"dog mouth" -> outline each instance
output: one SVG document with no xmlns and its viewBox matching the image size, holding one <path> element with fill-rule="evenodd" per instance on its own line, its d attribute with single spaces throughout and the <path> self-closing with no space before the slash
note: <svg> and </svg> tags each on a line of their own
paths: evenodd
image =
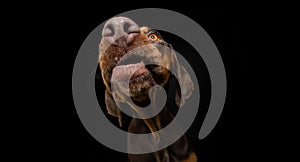
<svg viewBox="0 0 300 162">
<path fill-rule="evenodd" d="M 148 78 L 151 77 L 151 70 L 147 68 L 143 61 L 136 63 L 124 64 L 115 66 L 113 70 L 112 79 L 114 81 L 122 81 L 120 82 L 127 81 L 134 81 L 138 82 L 143 80 L 146 81 L 152 78 Z"/>
<path fill-rule="evenodd" d="M 149 58 L 140 56 L 124 56 L 113 69 L 112 74 L 112 84 L 113 84 L 123 91 L 123 93 L 128 94 L 128 91 L 131 97 L 135 97 L 139 96 L 148 95 L 149 91 L 149 90 L 152 86 L 156 84 L 153 78 L 153 76 L 151 72 L 153 70 L 153 66 L 149 65 L 144 65 L 149 63 Z"/>
</svg>

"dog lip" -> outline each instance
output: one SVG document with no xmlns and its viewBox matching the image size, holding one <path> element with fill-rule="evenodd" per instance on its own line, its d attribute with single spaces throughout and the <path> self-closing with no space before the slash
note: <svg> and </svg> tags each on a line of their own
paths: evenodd
<svg viewBox="0 0 300 162">
<path fill-rule="evenodd" d="M 140 96 L 145 94 L 148 93 L 148 90 L 155 82 L 152 78 L 151 72 L 148 70 L 143 62 L 138 63 L 134 64 L 121 65 L 114 67 L 112 74 L 111 81 L 113 87 L 118 87 L 118 88 L 122 93 L 127 94 L 129 89 L 129 93 L 128 95 L 132 97 Z"/>
<path fill-rule="evenodd" d="M 141 67 L 136 70 L 133 74 L 132 77 L 136 77 L 143 74 L 144 73 L 148 72 L 148 69 L 144 66 L 145 67 Z"/>
<path fill-rule="evenodd" d="M 127 54 L 122 57 L 117 64 L 117 66 L 124 65 L 134 64 L 142 62 L 147 62 L 145 63 L 149 62 L 147 56 L 143 56 L 134 54 L 129 53 L 131 54 Z"/>
<path fill-rule="evenodd" d="M 116 66 L 113 70 L 112 77 L 113 81 L 115 78 L 117 82 L 119 80 L 124 80 L 128 79 L 129 80 L 131 76 L 136 76 L 148 71 L 145 70 L 147 70 L 144 63 L 142 62 L 134 64 L 120 65 Z"/>
</svg>

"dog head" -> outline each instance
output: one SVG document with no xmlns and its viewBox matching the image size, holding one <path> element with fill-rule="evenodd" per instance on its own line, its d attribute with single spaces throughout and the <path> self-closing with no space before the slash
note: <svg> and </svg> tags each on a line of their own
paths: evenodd
<svg viewBox="0 0 300 162">
<path fill-rule="evenodd" d="M 130 19 L 125 17 L 115 17 L 108 20 L 105 25 L 102 34 L 102 38 L 99 47 L 99 62 L 103 81 L 106 87 L 106 93 L 105 98 L 106 104 L 109 114 L 120 117 L 120 111 L 115 102 L 122 102 L 126 103 L 127 97 L 131 97 L 135 103 L 141 106 L 144 106 L 150 103 L 149 94 L 149 89 L 155 85 L 165 86 L 169 82 L 170 78 L 174 73 L 179 84 L 176 88 L 176 104 L 180 107 L 191 94 L 193 90 L 193 84 L 187 71 L 179 62 L 171 45 L 164 40 L 158 32 L 147 27 L 140 27 Z M 111 86 L 115 80 L 117 87 L 114 89 L 117 97 L 112 98 L 112 90 Z M 128 77 L 130 78 L 129 83 L 125 84 L 121 81 Z"/>
</svg>

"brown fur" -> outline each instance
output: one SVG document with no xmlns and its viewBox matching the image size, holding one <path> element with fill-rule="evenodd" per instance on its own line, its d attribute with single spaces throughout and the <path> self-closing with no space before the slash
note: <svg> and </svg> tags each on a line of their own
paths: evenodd
<svg viewBox="0 0 300 162">
<path fill-rule="evenodd" d="M 173 53 L 169 48 L 164 49 L 161 53 L 152 43 L 157 43 L 163 45 L 169 45 L 161 39 L 157 42 L 153 42 L 148 39 L 147 35 L 149 32 L 149 28 L 145 27 L 140 28 L 140 33 L 137 33 L 132 43 L 125 47 L 122 47 L 111 45 L 104 39 L 101 40 L 100 47 L 100 55 L 99 62 L 103 80 L 106 87 L 105 101 L 109 113 L 114 116 L 119 117 L 120 126 L 122 126 L 120 111 L 116 105 L 111 93 L 110 82 L 112 75 L 112 71 L 118 62 L 120 57 L 121 59 L 127 52 L 139 47 L 147 45 L 144 49 L 140 51 L 142 55 L 147 54 L 147 57 L 158 60 L 158 61 L 162 62 L 165 68 L 159 67 L 154 70 L 156 75 L 152 76 L 154 80 L 158 80 L 156 83 L 162 86 L 167 85 L 170 79 L 171 74 L 166 68 L 175 68 L 181 68 L 181 67 Z M 163 162 L 163 160 L 167 155 L 170 161 L 192 162 L 196 162 L 197 160 L 195 153 L 191 150 L 185 137 L 183 136 L 177 141 L 173 144 L 167 148 L 153 153 L 137 155 L 129 155 L 130 162 Z M 128 128 L 128 132 L 141 134 L 158 131 L 170 123 L 174 119 L 173 115 L 164 108 L 158 115 L 150 119 L 145 119 L 145 120 L 133 118 Z M 176 92 L 176 102 L 178 105 L 183 102 L 182 97 L 180 92 Z M 145 101 L 145 96 L 139 95 L 134 97 L 135 101 L 140 103 Z M 155 52 L 161 55 L 161 58 L 154 57 Z M 186 72 L 182 68 L 179 72 Z M 192 87 L 189 84 L 188 88 Z M 186 95 L 189 96 L 190 94 Z"/>
</svg>

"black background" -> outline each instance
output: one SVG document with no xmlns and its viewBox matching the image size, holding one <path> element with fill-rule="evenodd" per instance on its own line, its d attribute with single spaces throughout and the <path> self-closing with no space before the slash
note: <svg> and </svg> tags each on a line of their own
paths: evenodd
<svg viewBox="0 0 300 162">
<path fill-rule="evenodd" d="M 197 139 L 198 133 L 209 103 L 210 87 L 208 74 L 203 62 L 192 49 L 185 47 L 181 41 L 167 34 L 162 33 L 163 38 L 172 44 L 176 50 L 186 57 L 194 68 L 200 81 L 201 99 L 200 109 L 198 113 L 197 118 L 187 133 L 189 140 L 196 152 L 200 161 L 219 161 L 221 156 L 223 160 L 240 161 L 243 157 L 250 156 L 248 150 L 244 149 L 250 146 L 248 132 L 249 126 L 245 117 L 248 110 L 246 97 L 243 91 L 247 91 L 243 84 L 245 83 L 245 76 L 246 70 L 245 66 L 248 64 L 246 56 L 242 52 L 242 48 L 240 44 L 241 31 L 241 22 L 230 13 L 222 11 L 206 9 L 208 10 L 197 11 L 191 10 L 182 12 L 196 21 L 204 28 L 214 41 L 220 52 L 225 65 L 228 81 L 228 89 L 226 102 L 223 113 L 217 125 L 208 137 L 202 140 Z M 72 128 L 69 133 L 72 137 L 65 137 L 75 141 L 69 144 L 71 149 L 69 151 L 73 152 L 70 158 L 83 159 L 87 161 L 101 161 L 104 159 L 111 159 L 108 161 L 126 161 L 127 155 L 109 149 L 99 143 L 89 135 L 80 123 L 75 111 L 74 107 L 69 107 L 73 112 L 72 124 Z M 125 10 L 120 11 L 99 13 L 81 21 L 76 18 L 74 21 L 81 25 L 76 25 L 74 34 L 71 39 L 78 40 L 71 44 L 67 44 L 74 46 L 74 52 L 72 56 L 75 58 L 76 52 L 87 35 L 98 25 L 113 15 Z M 100 92 L 99 100 L 103 99 Z"/>
<path fill-rule="evenodd" d="M 26 29 L 26 35 L 23 39 L 31 38 L 34 40 L 29 42 L 39 54 L 35 58 L 38 64 L 30 69 L 34 72 L 33 77 L 37 80 L 33 83 L 39 86 L 38 96 L 44 99 L 34 99 L 34 105 L 39 108 L 34 111 L 34 118 L 30 118 L 30 123 L 26 124 L 23 132 L 27 132 L 30 126 L 34 133 L 26 134 L 26 143 L 21 148 L 25 151 L 34 152 L 33 156 L 26 153 L 28 157 L 41 160 L 45 159 L 94 162 L 99 161 L 126 161 L 127 155 L 112 150 L 102 145 L 89 134 L 81 123 L 73 103 L 72 92 L 72 75 L 73 65 L 79 48 L 91 31 L 104 21 L 115 15 L 136 8 L 98 7 L 92 4 L 83 7 L 59 6 L 44 10 L 41 8 L 36 12 L 26 16 L 24 23 L 31 24 Z M 255 85 L 260 84 L 266 84 L 254 72 L 259 63 L 254 63 L 252 57 L 257 55 L 251 47 L 259 46 L 253 37 L 254 32 L 252 27 L 257 28 L 253 10 L 209 8 L 187 8 L 165 7 L 183 14 L 191 18 L 204 28 L 216 45 L 224 62 L 227 78 L 227 93 L 225 106 L 222 114 L 215 128 L 205 139 L 198 140 L 197 136 L 207 109 L 209 98 L 209 80 L 204 64 L 201 60 L 191 59 L 189 50 L 192 54 L 193 49 L 180 49 L 185 46 L 180 43 L 180 39 L 166 33 L 162 34 L 165 40 L 172 43 L 175 49 L 185 56 L 194 69 L 200 69 L 198 79 L 204 82 L 200 86 L 205 94 L 201 103 L 197 118 L 187 133 L 190 142 L 197 153 L 199 161 L 205 162 L 212 161 L 251 161 L 261 159 L 266 155 L 267 146 L 273 146 L 273 138 L 262 133 L 267 129 L 273 127 L 267 119 L 265 124 L 260 114 L 264 107 L 258 104 L 263 98 L 258 94 L 262 93 L 261 88 Z M 32 21 L 26 21 L 26 17 L 37 17 Z M 37 36 L 32 36 L 31 31 L 37 32 Z M 35 16 L 41 12 L 40 18 Z"/>
</svg>

